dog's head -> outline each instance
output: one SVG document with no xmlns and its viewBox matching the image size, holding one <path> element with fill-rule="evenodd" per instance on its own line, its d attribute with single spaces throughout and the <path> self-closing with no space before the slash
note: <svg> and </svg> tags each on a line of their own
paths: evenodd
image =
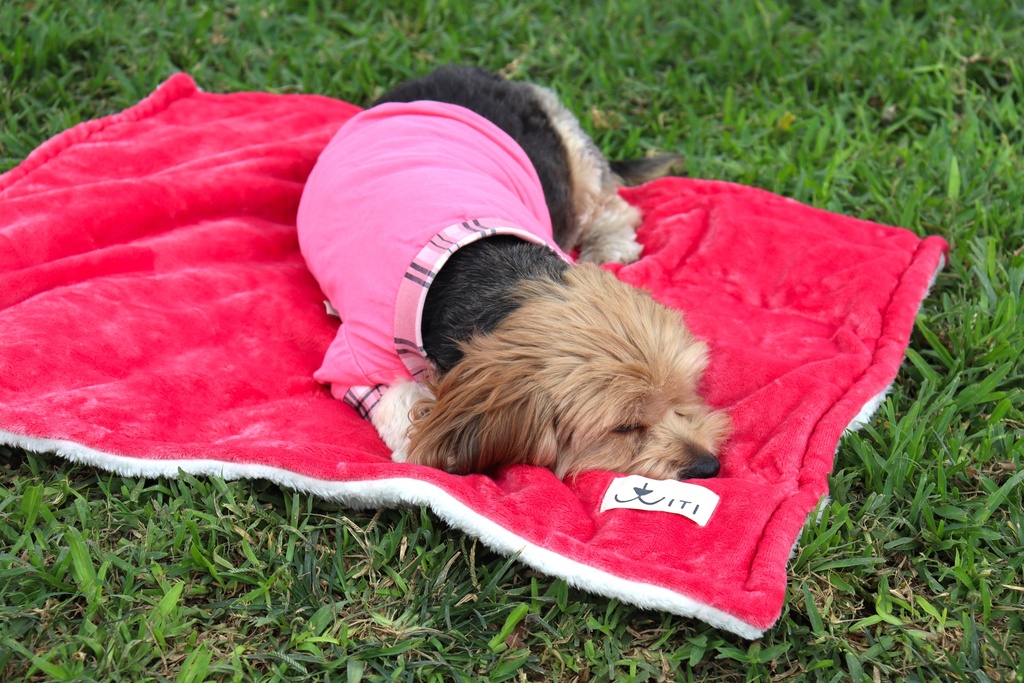
<svg viewBox="0 0 1024 683">
<path fill-rule="evenodd" d="M 458 473 L 486 472 L 508 464 L 525 463 L 548 467 L 561 477 L 596 468 L 660 478 L 714 477 L 720 469 L 716 454 L 730 430 L 729 417 L 708 407 L 696 392 L 707 363 L 707 346 L 694 339 L 678 314 L 599 268 L 585 264 L 565 271 L 565 282 L 527 281 L 521 284 L 521 305 L 490 334 L 478 334 L 463 345 L 464 359 L 433 383 L 435 399 L 419 403 L 414 410 L 409 460 Z"/>
</svg>

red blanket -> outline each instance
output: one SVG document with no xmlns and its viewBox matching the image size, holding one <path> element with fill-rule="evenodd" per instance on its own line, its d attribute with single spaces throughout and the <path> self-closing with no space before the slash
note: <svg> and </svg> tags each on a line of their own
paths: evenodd
<svg viewBox="0 0 1024 683">
<path fill-rule="evenodd" d="M 717 479 L 700 482 L 721 498 L 707 525 L 667 512 L 621 509 L 599 512 L 603 495 L 617 474 L 596 471 L 563 483 L 546 470 L 513 466 L 496 477 L 454 475 L 392 461 L 372 427 L 311 379 L 339 323 L 325 315 L 321 294 L 298 253 L 293 221 L 304 180 L 331 134 L 358 108 L 318 96 L 200 93 L 189 76 L 176 75 L 143 102 L 119 114 L 80 125 L 49 140 L 0 180 L 0 441 L 133 475 L 175 475 L 179 469 L 228 477 L 262 477 L 357 506 L 421 504 L 500 551 L 584 589 L 645 607 L 690 615 L 747 637 L 756 637 L 778 619 L 785 596 L 787 560 L 809 511 L 827 494 L 827 479 L 841 433 L 870 410 L 896 376 L 919 305 L 948 248 L 943 240 L 816 210 L 763 191 L 721 182 L 672 178 L 623 192 L 645 213 L 642 260 L 617 270 L 620 278 L 685 311 L 689 325 L 713 350 L 704 392 L 711 403 L 728 409 L 736 425 Z"/>
</svg>

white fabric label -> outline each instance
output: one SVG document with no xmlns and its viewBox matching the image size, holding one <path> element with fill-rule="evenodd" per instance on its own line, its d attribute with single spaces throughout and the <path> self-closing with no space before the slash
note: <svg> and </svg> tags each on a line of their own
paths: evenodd
<svg viewBox="0 0 1024 683">
<path fill-rule="evenodd" d="M 719 501 L 720 497 L 714 492 L 704 487 L 674 480 L 658 480 L 636 475 L 631 475 L 614 479 L 604 495 L 600 511 L 622 508 L 638 510 L 666 512 L 678 514 L 690 519 L 702 527 L 707 524 Z"/>
</svg>

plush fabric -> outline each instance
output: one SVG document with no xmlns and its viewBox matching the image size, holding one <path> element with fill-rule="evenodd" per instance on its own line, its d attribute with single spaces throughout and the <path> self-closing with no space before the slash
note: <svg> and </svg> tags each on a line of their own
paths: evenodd
<svg viewBox="0 0 1024 683">
<path fill-rule="evenodd" d="M 357 107 L 318 96 L 201 93 L 188 76 L 177 74 L 137 107 L 77 126 L 45 143 L 0 180 L 0 440 L 131 475 L 176 475 L 179 469 L 228 477 L 262 477 L 356 506 L 423 504 L 501 552 L 594 593 L 695 617 L 752 639 L 778 620 L 785 595 L 787 561 L 807 516 L 825 495 L 835 450 L 843 431 L 867 414 L 896 376 L 920 302 L 945 255 L 945 241 L 814 209 L 760 190 L 720 182 L 672 178 L 623 192 L 644 214 L 641 261 L 615 270 L 620 278 L 685 311 L 688 323 L 713 352 L 703 391 L 710 402 L 731 412 L 736 429 L 723 454 L 721 476 L 700 483 L 720 496 L 718 507 L 704 527 L 681 515 L 625 509 L 598 511 L 614 473 L 592 472 L 563 483 L 543 469 L 517 465 L 492 477 L 451 475 L 421 466 L 393 463 L 371 425 L 312 378 L 339 326 L 324 314 L 323 296 L 300 256 L 294 224 L 300 193 L 319 153 Z"/>
<path fill-rule="evenodd" d="M 372 413 L 382 391 L 397 381 L 420 376 L 428 367 L 420 327 L 423 307 L 431 280 L 454 250 L 480 238 L 496 234 L 514 234 L 560 253 L 554 242 L 542 185 L 526 153 L 500 128 L 468 109 L 445 102 L 385 103 L 349 118 L 324 149 L 307 181 L 298 209 L 297 222 L 300 251 L 328 300 L 344 321 L 314 378 L 331 386 L 334 397 L 346 400 L 364 414 Z"/>
</svg>

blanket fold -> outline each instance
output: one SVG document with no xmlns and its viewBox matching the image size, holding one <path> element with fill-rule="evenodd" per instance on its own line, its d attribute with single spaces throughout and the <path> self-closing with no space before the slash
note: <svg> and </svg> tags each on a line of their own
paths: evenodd
<svg viewBox="0 0 1024 683">
<path fill-rule="evenodd" d="M 178 73 L 137 106 L 115 115 L 81 124 L 44 143 L 19 166 L 0 177 L 0 441 L 134 476 L 192 473 L 267 479 L 358 507 L 424 505 L 495 549 L 591 592 L 699 619 L 752 639 L 778 620 L 785 596 L 786 564 L 806 517 L 824 495 L 840 435 L 870 411 L 897 375 L 919 306 L 948 248 L 944 240 L 821 211 L 766 192 L 723 182 L 673 178 L 622 191 L 644 214 L 641 261 L 612 268 L 620 278 L 683 312 L 695 334 L 708 341 L 713 355 L 702 392 L 712 404 L 728 410 L 735 424 L 718 478 L 699 482 L 721 498 L 707 525 L 670 513 L 627 509 L 598 510 L 615 473 L 590 472 L 562 483 L 546 470 L 516 465 L 494 476 L 460 476 L 392 461 L 372 426 L 312 379 L 339 323 L 325 314 L 322 295 L 299 254 L 294 221 L 304 181 L 329 138 L 359 108 L 320 96 L 201 92 L 189 76 Z"/>
</svg>

